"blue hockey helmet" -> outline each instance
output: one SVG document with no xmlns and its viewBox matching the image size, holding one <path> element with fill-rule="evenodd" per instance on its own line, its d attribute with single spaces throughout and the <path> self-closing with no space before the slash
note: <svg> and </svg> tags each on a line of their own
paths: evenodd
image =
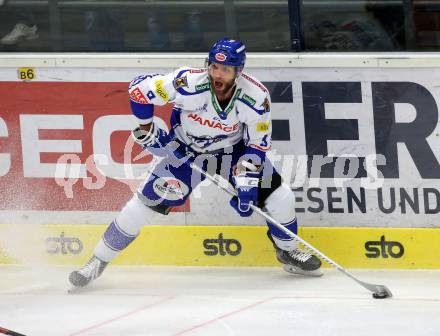
<svg viewBox="0 0 440 336">
<path fill-rule="evenodd" d="M 217 63 L 230 66 L 239 67 L 244 66 L 246 58 L 246 48 L 244 44 L 240 41 L 224 38 L 215 43 L 210 49 L 208 59 L 209 63 Z"/>
</svg>

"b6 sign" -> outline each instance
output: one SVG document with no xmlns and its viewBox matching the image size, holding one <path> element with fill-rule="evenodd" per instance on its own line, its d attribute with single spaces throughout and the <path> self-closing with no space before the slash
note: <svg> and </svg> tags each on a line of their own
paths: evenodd
<svg viewBox="0 0 440 336">
<path fill-rule="evenodd" d="M 0 179 L 2 191 L 0 195 L 0 210 L 88 210 L 117 211 L 130 198 L 151 164 L 152 156 L 145 153 L 131 140 L 130 131 L 136 127 L 136 122 L 130 116 L 127 88 L 127 83 L 32 83 L 0 82 Z M 169 119 L 171 105 L 154 110 L 160 124 Z"/>
</svg>

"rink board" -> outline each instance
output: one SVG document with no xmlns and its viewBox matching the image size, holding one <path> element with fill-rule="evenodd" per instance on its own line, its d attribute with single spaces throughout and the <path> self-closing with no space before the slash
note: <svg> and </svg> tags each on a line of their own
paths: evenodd
<svg viewBox="0 0 440 336">
<path fill-rule="evenodd" d="M 301 224 L 316 227 L 371 227 L 426 228 L 439 227 L 440 200 L 440 117 L 439 55 L 418 55 L 417 63 L 406 54 L 388 60 L 382 55 L 358 56 L 296 55 L 267 55 L 263 58 L 250 55 L 248 73 L 261 80 L 271 94 L 273 148 L 268 155 L 286 182 L 295 190 L 296 200 L 295 208 Z M 184 64 L 203 65 L 205 57 L 185 55 L 180 59 L 159 54 L 154 56 L 107 55 L 77 55 L 72 58 L 62 54 L 55 59 L 46 55 L 5 60 L 0 55 L 0 183 L 5 189 L 0 195 L 0 223 L 27 224 L 67 223 L 71 224 L 108 223 L 115 215 L 131 197 L 153 164 L 152 156 L 140 157 L 140 147 L 134 144 L 129 132 L 138 125 L 131 114 L 127 89 L 129 83 L 134 77 L 144 73 L 166 73 Z M 169 216 L 153 221 L 158 225 L 259 225 L 255 218 L 239 219 L 226 200 L 217 202 L 220 192 L 216 188 L 202 187 L 189 197 L 187 204 Z M 164 129 L 169 129 L 172 104 L 155 108 L 155 122 Z M 29 82 L 19 79 L 17 69 L 35 64 L 35 79 Z M 200 103 L 200 112 L 205 104 Z"/>
<path fill-rule="evenodd" d="M 192 266 L 277 266 L 272 245 L 266 237 L 266 228 L 262 226 L 148 226 L 143 229 L 140 235 L 113 263 L 123 265 L 169 265 Z M 305 227 L 300 229 L 300 236 L 338 263 L 345 267 L 358 268 L 403 269 L 431 269 L 440 267 L 440 244 L 440 233 L 439 229 L 419 228 L 355 228 Z M 94 247 L 105 229 L 106 225 L 36 225 L 32 226 L 12 225 L 0 225 L 0 264 L 32 264 L 36 263 L 59 264 L 81 264 L 87 261 L 93 251 Z"/>
</svg>

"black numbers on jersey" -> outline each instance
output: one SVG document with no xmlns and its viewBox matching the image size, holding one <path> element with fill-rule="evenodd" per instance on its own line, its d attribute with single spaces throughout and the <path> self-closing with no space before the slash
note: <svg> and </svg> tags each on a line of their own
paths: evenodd
<svg viewBox="0 0 440 336">
<path fill-rule="evenodd" d="M 150 90 L 150 91 L 147 92 L 147 98 L 150 100 L 154 99 L 156 97 L 154 93 Z"/>
<path fill-rule="evenodd" d="M 267 141 L 268 135 L 266 134 L 262 139 L 261 144 L 259 144 L 263 147 L 267 147 L 268 146 L 268 142 Z"/>
</svg>

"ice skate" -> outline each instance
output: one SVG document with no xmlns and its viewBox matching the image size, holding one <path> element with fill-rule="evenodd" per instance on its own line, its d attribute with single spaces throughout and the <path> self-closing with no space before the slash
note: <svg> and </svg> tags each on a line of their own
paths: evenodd
<svg viewBox="0 0 440 336">
<path fill-rule="evenodd" d="M 268 230 L 267 234 L 273 245 L 275 249 L 276 253 L 277 260 L 283 265 L 283 269 L 289 273 L 316 277 L 324 275 L 321 269 L 321 262 L 316 256 L 309 254 L 309 253 L 298 248 L 290 251 L 283 250 L 278 247 L 275 243 L 269 231 Z"/>
<path fill-rule="evenodd" d="M 87 285 L 92 281 L 100 276 L 104 270 L 108 263 L 101 260 L 94 256 L 80 269 L 76 271 L 74 271 L 69 275 L 69 279 L 70 283 L 75 287 L 73 288 L 79 288 L 83 287 Z"/>
</svg>

